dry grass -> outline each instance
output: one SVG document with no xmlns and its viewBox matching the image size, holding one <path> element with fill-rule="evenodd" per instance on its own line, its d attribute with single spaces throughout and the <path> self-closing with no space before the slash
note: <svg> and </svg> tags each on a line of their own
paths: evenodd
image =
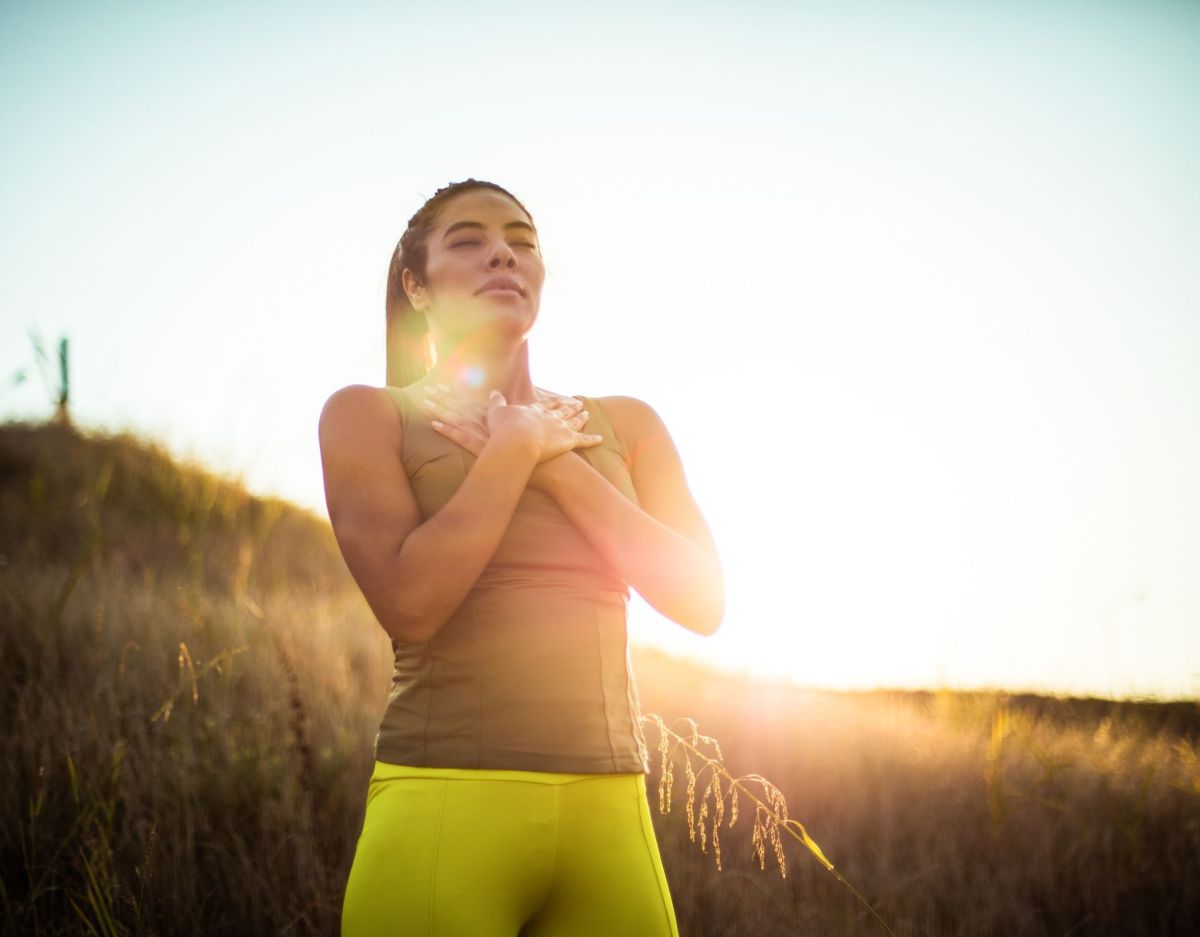
<svg viewBox="0 0 1200 937">
<path fill-rule="evenodd" d="M 706 669 L 644 651 L 635 657 L 644 711 L 670 711 L 683 698 L 697 724 L 719 739 L 729 774 L 755 771 L 787 793 L 789 816 L 800 818 L 829 861 L 858 889 L 898 935 L 1188 935 L 1200 932 L 1200 776 L 1196 756 L 1200 714 L 1194 702 L 1160 704 L 955 693 L 823 693 L 735 678 L 714 681 Z M 722 844 L 724 871 L 683 863 L 683 853 L 698 854 L 685 821 L 661 826 L 667 873 L 676 900 L 695 914 L 696 935 L 750 931 L 741 921 L 755 920 L 754 932 L 769 934 L 883 934 L 881 926 L 820 862 L 799 849 L 784 878 L 762 874 L 750 837 Z M 730 871 L 749 886 L 731 900 Z"/>
<path fill-rule="evenodd" d="M 0 919 L 4 932 L 26 934 L 336 934 L 343 886 L 361 821 L 374 737 L 390 678 L 389 646 L 346 573 L 326 521 L 169 459 L 160 451 L 130 437 L 82 437 L 63 427 L 0 426 L 0 704 L 5 782 L 0 788 Z M 642 649 L 633 650 L 644 712 L 667 714 L 661 726 L 688 725 L 656 765 L 663 809 L 672 795 L 663 771 L 689 780 L 684 809 L 654 815 L 683 937 L 718 934 L 883 934 L 880 923 L 794 835 L 809 838 L 898 935 L 1155 935 L 1200 933 L 1200 780 L 1197 706 L 1005 697 L 997 694 L 834 694 L 721 675 Z M 733 823 L 733 792 L 750 823 Z M 708 749 L 698 727 L 721 745 Z M 717 754 L 721 771 L 702 760 Z"/>
<path fill-rule="evenodd" d="M 695 721 L 686 716 L 675 721 L 687 723 L 688 735 L 680 735 L 656 713 L 642 715 L 643 727 L 648 724 L 657 730 L 660 765 L 657 791 L 660 815 L 670 813 L 676 760 L 682 759 L 686 775 L 686 809 L 689 839 L 694 843 L 698 832 L 701 852 L 707 852 L 708 834 L 706 820 L 710 820 L 714 860 L 718 871 L 722 870 L 720 835 L 726 812 L 726 798 L 729 802 L 729 829 L 733 828 L 739 817 L 739 795 L 752 801 L 754 806 L 751 843 L 761 871 L 766 868 L 766 842 L 770 843 L 781 877 L 787 878 L 787 862 L 781 830 L 805 847 L 817 861 L 846 887 L 878 923 L 883 932 L 895 937 L 894 932 L 856 888 L 840 874 L 800 822 L 788 816 L 787 799 L 778 787 L 758 773 L 734 777 L 725 765 L 719 742 L 715 738 L 701 733 Z M 710 774 L 700 794 L 698 816 L 695 808 L 697 784 L 706 770 Z M 700 766 L 698 770 L 693 765 L 693 758 Z"/>
</svg>

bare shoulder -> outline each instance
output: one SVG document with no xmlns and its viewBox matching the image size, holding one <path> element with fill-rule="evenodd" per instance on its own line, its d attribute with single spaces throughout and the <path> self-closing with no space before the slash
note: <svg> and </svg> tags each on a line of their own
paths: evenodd
<svg viewBox="0 0 1200 937">
<path fill-rule="evenodd" d="M 364 433 L 375 435 L 383 433 L 385 438 L 400 439 L 401 427 L 396 406 L 387 388 L 358 384 L 353 384 L 339 389 L 330 395 L 323 406 L 319 421 L 319 432 L 323 446 L 328 442 L 346 441 L 355 438 L 361 438 Z"/>
<path fill-rule="evenodd" d="M 336 406 L 343 406 L 364 403 L 370 401 L 389 401 L 389 389 L 385 387 L 379 387 L 362 384 L 351 384 L 334 391 L 326 400 L 326 409 L 332 404 Z"/>
<path fill-rule="evenodd" d="M 665 431 L 665 427 L 661 418 L 651 405 L 636 397 L 621 395 L 593 397 L 603 408 L 618 435 L 629 444 L 651 437 Z"/>
</svg>

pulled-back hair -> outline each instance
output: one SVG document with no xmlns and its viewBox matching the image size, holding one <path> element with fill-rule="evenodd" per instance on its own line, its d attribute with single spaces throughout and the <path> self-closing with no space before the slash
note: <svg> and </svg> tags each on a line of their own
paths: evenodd
<svg viewBox="0 0 1200 937">
<path fill-rule="evenodd" d="M 419 380 L 429 372 L 435 362 L 435 352 L 426 316 L 411 305 L 403 286 L 402 270 L 410 269 L 420 283 L 424 283 L 428 256 L 428 237 L 436 225 L 440 210 L 449 199 L 461 193 L 476 189 L 490 189 L 508 197 L 532 220 L 532 216 L 516 197 L 495 183 L 471 178 L 439 188 L 412 217 L 393 254 L 389 268 L 386 292 L 386 384 L 401 387 Z"/>
</svg>

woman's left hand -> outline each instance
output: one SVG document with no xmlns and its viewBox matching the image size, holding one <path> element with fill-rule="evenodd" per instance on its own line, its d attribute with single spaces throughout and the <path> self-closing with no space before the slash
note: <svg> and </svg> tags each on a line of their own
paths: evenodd
<svg viewBox="0 0 1200 937">
<path fill-rule="evenodd" d="M 424 409 L 438 424 L 433 425 L 435 430 L 478 456 L 489 437 L 486 421 L 487 408 L 485 403 L 474 404 L 457 397 L 444 385 L 428 384 L 424 389 Z M 580 431 L 590 418 L 581 400 L 535 389 L 539 398 L 531 405 L 558 416 L 573 430 Z"/>
</svg>

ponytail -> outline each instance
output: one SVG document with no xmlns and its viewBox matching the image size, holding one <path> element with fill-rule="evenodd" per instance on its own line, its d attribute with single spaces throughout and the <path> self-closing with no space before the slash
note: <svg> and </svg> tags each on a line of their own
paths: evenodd
<svg viewBox="0 0 1200 937">
<path fill-rule="evenodd" d="M 402 387 L 415 382 L 426 376 L 434 364 L 436 355 L 426 315 L 413 307 L 403 287 L 402 276 L 404 257 L 402 246 L 398 245 L 392 257 L 387 279 L 385 344 L 386 352 L 386 385 L 396 387 Z"/>
</svg>

